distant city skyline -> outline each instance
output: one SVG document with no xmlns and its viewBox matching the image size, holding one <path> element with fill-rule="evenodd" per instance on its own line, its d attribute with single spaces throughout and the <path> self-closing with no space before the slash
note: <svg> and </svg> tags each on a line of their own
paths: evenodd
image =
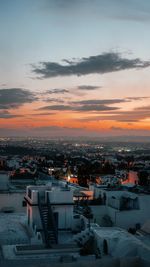
<svg viewBox="0 0 150 267">
<path fill-rule="evenodd" d="M 127 135 L 150 136 L 150 55 L 149 51 L 150 43 L 149 31 L 150 25 L 150 2 L 145 0 L 128 0 L 124 1 L 114 0 L 8 0 L 0 0 L 0 57 L 1 61 L 0 70 L 0 136 L 86 136 L 90 137 L 107 136 L 123 136 Z"/>
</svg>

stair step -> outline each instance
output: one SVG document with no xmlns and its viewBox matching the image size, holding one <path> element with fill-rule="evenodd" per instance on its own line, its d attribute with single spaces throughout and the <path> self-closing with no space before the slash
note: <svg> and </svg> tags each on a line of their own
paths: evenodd
<svg viewBox="0 0 150 267">
<path fill-rule="evenodd" d="M 53 234 L 48 234 L 49 237 L 51 237 L 55 238 L 55 235 Z"/>
<path fill-rule="evenodd" d="M 44 232 L 43 233 L 45 237 L 45 241 L 48 246 L 52 244 L 56 244 L 57 242 L 57 240 L 54 226 L 55 220 L 53 214 L 53 212 L 50 206 L 49 207 L 45 205 L 44 204 L 43 202 L 40 209 L 40 215 L 42 220 L 43 228 Z"/>
</svg>

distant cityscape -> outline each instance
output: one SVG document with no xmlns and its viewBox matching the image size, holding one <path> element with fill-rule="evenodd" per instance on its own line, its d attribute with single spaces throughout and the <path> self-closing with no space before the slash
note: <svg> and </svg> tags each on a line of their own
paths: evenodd
<svg viewBox="0 0 150 267">
<path fill-rule="evenodd" d="M 140 266 L 148 266 L 150 259 L 150 156 L 150 142 L 111 142 L 91 140 L 78 140 L 50 139 L 45 140 L 41 138 L 0 138 L 0 241 L 1 251 L 0 262 L 5 266 L 20 264 L 23 259 L 22 266 L 29 264 L 36 266 L 39 259 L 45 266 L 50 263 L 54 266 L 66 264 L 80 266 L 81 261 L 84 267 L 90 262 L 96 266 L 103 264 L 111 266 L 118 260 L 121 266 L 125 260 L 126 266 L 131 262 Z"/>
</svg>

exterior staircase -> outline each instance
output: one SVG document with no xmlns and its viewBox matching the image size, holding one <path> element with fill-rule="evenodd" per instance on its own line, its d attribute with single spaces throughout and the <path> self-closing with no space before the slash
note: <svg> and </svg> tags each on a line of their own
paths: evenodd
<svg viewBox="0 0 150 267">
<path fill-rule="evenodd" d="M 49 199 L 47 197 L 47 201 L 45 202 L 39 193 L 38 200 L 39 210 L 42 224 L 43 228 L 43 234 L 44 240 L 46 247 L 52 247 L 53 244 L 57 244 L 58 242 L 58 232 L 55 219 L 51 206 Z"/>
</svg>

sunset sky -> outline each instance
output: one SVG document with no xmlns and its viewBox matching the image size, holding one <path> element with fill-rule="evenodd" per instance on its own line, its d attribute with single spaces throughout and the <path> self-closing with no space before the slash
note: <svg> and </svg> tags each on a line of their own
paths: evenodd
<svg viewBox="0 0 150 267">
<path fill-rule="evenodd" d="M 30 0 L 0 0 L 0 136 L 86 136 L 90 137 L 128 135 L 150 136 L 150 1 L 145 0 Z"/>
</svg>

